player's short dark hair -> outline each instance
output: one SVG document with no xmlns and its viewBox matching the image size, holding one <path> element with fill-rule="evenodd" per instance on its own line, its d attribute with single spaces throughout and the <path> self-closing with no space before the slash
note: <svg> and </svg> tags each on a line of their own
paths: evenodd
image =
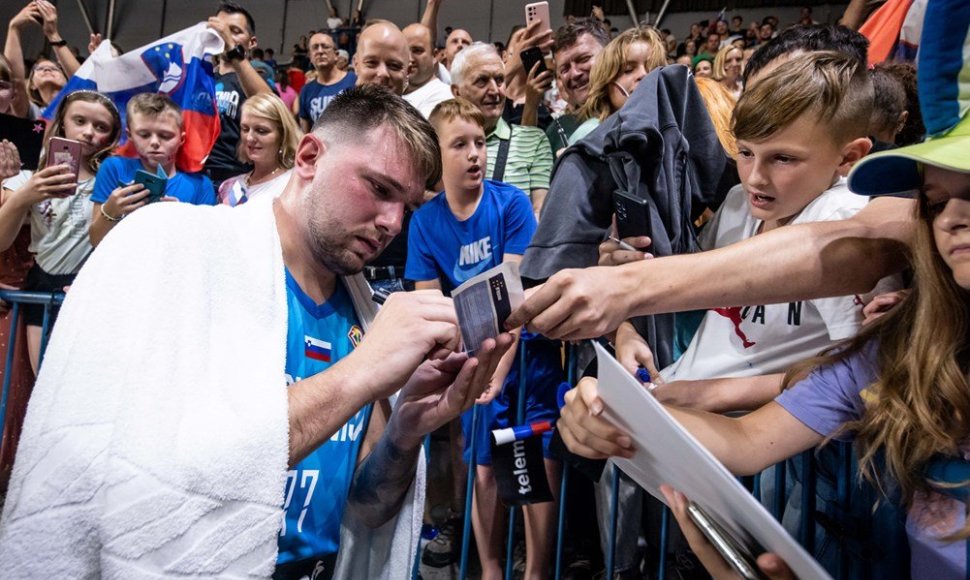
<svg viewBox="0 0 970 580">
<path fill-rule="evenodd" d="M 441 155 L 436 133 L 429 122 L 412 106 L 399 96 L 382 87 L 374 85 L 361 85 L 343 91 L 328 104 L 326 113 L 319 118 L 313 129 L 330 146 L 344 142 L 351 142 L 374 129 L 386 125 L 392 129 L 424 179 L 426 188 L 432 191 L 442 175 Z"/>
</svg>

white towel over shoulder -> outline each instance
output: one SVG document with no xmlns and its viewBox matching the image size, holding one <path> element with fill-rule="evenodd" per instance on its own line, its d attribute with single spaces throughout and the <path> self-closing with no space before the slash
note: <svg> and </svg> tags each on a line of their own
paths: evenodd
<svg viewBox="0 0 970 580">
<path fill-rule="evenodd" d="M 274 569 L 288 455 L 287 401 L 284 374 L 287 315 L 283 260 L 270 198 L 238 208 L 159 204 L 128 217 L 91 256 L 68 294 L 31 399 L 0 527 L 0 576 L 7 578 L 68 577 L 143 578 L 267 577 Z M 385 528 L 402 531 L 402 542 L 413 550 L 417 537 L 410 505 L 403 518 Z M 423 503 L 423 485 L 411 490 L 412 501 Z"/>
</svg>

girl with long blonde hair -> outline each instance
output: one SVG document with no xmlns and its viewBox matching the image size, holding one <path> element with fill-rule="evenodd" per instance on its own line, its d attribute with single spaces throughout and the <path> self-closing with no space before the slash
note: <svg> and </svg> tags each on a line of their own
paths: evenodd
<svg viewBox="0 0 970 580">
<path fill-rule="evenodd" d="M 912 255 L 915 272 L 913 291 L 896 309 L 862 331 L 859 335 L 792 370 L 786 378 L 786 388 L 774 401 L 739 419 L 670 406 L 669 412 L 736 475 L 753 474 L 784 459 L 834 438 L 854 441 L 861 475 L 906 510 L 912 578 L 933 578 L 966 574 L 966 541 L 970 536 L 965 502 L 970 469 L 970 241 L 970 118 L 969 114 L 946 136 L 920 144 L 872 155 L 859 162 L 849 177 L 850 188 L 863 195 L 893 194 L 918 189 Z M 595 380 L 590 379 L 568 394 L 559 427 L 564 440 L 572 451 L 588 457 L 632 456 L 632 441 L 599 416 L 603 403 L 598 398 Z M 686 517 L 684 496 L 668 490 L 668 498 L 695 549 L 713 572 L 727 569 L 695 532 Z M 770 555 L 760 563 L 778 573 L 784 566 Z"/>
</svg>

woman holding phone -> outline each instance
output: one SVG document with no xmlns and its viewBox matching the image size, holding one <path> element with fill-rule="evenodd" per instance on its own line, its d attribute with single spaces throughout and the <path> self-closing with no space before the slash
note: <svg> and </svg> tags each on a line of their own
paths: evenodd
<svg viewBox="0 0 970 580">
<path fill-rule="evenodd" d="M 285 104 L 277 95 L 264 93 L 248 98 L 241 108 L 240 139 L 237 151 L 239 160 L 252 165 L 252 171 L 227 179 L 219 186 L 218 202 L 232 206 L 239 205 L 256 196 L 279 196 L 289 180 L 294 163 L 297 144 L 303 135 Z"/>
</svg>

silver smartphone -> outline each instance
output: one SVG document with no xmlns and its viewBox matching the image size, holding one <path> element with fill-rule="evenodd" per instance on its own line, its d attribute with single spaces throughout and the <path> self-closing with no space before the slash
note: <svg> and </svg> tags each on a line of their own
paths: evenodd
<svg viewBox="0 0 970 580">
<path fill-rule="evenodd" d="M 761 580 L 766 578 L 757 567 L 754 555 L 747 549 L 739 544 L 694 502 L 689 502 L 687 510 L 689 516 L 719 553 L 738 574 L 746 580 Z"/>
</svg>

